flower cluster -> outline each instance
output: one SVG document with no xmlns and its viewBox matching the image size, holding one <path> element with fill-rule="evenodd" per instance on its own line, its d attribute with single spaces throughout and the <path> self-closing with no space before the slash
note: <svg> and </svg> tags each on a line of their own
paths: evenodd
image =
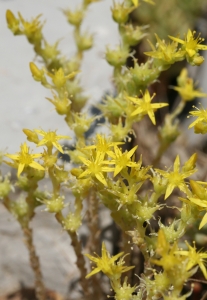
<svg viewBox="0 0 207 300">
<path fill-rule="evenodd" d="M 183 294 L 183 288 L 186 283 L 200 269 L 207 280 L 206 260 L 207 253 L 199 248 L 193 240 L 197 240 L 197 227 L 205 232 L 207 221 L 207 193 L 206 182 L 189 179 L 196 173 L 197 153 L 193 153 L 183 164 L 181 155 L 176 155 L 172 168 L 162 168 L 162 156 L 180 134 L 178 116 L 183 110 L 187 102 L 199 97 L 207 97 L 206 93 L 202 93 L 188 74 L 187 68 L 183 68 L 177 79 L 177 86 L 171 86 L 179 95 L 180 101 L 176 107 L 167 113 L 167 109 L 163 110 L 163 120 L 156 121 L 156 110 L 169 106 L 167 100 L 159 93 L 160 75 L 174 64 L 186 59 L 192 66 L 200 66 L 204 60 L 199 51 L 207 50 L 207 46 L 202 44 L 204 39 L 189 29 L 183 39 L 169 35 L 170 43 L 164 40 L 155 33 L 156 45 L 149 41 L 151 51 L 147 51 L 146 43 L 141 42 L 147 35 L 148 25 L 139 26 L 131 22 L 130 15 L 145 6 L 156 5 L 154 0 L 124 0 L 119 3 L 115 0 L 111 9 L 112 19 L 117 23 L 120 36 L 120 44 L 113 48 L 106 46 L 105 59 L 113 69 L 113 82 L 116 89 L 116 94 L 107 94 L 98 106 L 106 122 L 108 134 L 98 133 L 90 139 L 87 134 L 90 129 L 99 118 L 85 113 L 87 97 L 84 93 L 79 76 L 83 54 L 93 47 L 95 36 L 82 28 L 88 7 L 99 0 L 84 0 L 75 10 L 67 9 L 62 10 L 69 24 L 73 26 L 76 51 L 72 58 L 68 59 L 59 49 L 59 39 L 53 44 L 48 43 L 42 32 L 44 22 L 40 21 L 41 15 L 27 22 L 20 12 L 16 16 L 9 10 L 5 13 L 8 27 L 14 35 L 24 35 L 33 47 L 39 63 L 30 62 L 29 66 L 33 79 L 51 92 L 52 96 L 48 100 L 74 133 L 74 139 L 67 149 L 62 146 L 61 140 L 70 140 L 70 136 L 58 134 L 56 130 L 30 129 L 22 129 L 28 141 L 36 146 L 34 153 L 25 141 L 17 154 L 0 154 L 0 163 L 4 162 L 11 167 L 17 169 L 17 176 L 13 184 L 13 176 L 0 174 L 0 197 L 4 206 L 18 220 L 26 239 L 36 283 L 36 295 L 38 300 L 45 300 L 46 295 L 38 259 L 34 248 L 30 223 L 35 216 L 37 206 L 44 205 L 44 211 L 53 215 L 64 230 L 68 233 L 77 258 L 76 264 L 80 272 L 80 284 L 85 298 L 103 299 L 110 282 L 116 300 L 171 299 L 187 299 L 192 291 Z M 100 226 L 102 222 L 100 204 L 106 208 L 120 232 L 117 236 L 116 253 L 111 256 L 105 245 L 105 233 Z M 189 128 L 194 127 L 195 133 L 207 133 L 207 110 L 203 108 L 190 111 L 190 115 L 197 118 L 190 124 Z M 87 258 L 95 264 L 88 274 L 82 250 L 83 246 L 78 237 L 79 229 L 83 222 L 89 232 L 85 249 Z M 141 43 L 139 50 L 145 54 L 137 58 L 131 48 Z M 102 272 L 109 279 L 103 288 L 98 272 Z M 139 280 L 134 281 L 133 267 L 142 266 L 140 273 L 136 270 Z M 47 191 L 44 185 L 38 183 L 48 177 L 50 183 Z M 14 201 L 16 186 L 22 193 Z M 69 156 L 70 164 L 63 161 L 65 155 Z M 130 59 L 131 67 L 125 67 Z M 194 228 L 189 235 L 188 228 Z"/>
</svg>

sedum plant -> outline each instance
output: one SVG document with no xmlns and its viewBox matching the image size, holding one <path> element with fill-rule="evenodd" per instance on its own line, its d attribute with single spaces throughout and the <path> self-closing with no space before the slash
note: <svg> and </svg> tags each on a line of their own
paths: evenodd
<svg viewBox="0 0 207 300">
<path fill-rule="evenodd" d="M 105 118 L 108 134 L 97 133 L 93 138 L 86 138 L 86 134 L 98 116 L 89 116 L 81 112 L 87 101 L 79 81 L 81 63 L 84 53 L 93 46 L 93 35 L 83 31 L 81 25 L 89 6 L 99 0 L 83 0 L 81 6 L 74 11 L 64 8 L 63 13 L 70 25 L 74 27 L 74 39 L 77 51 L 70 60 L 59 51 L 59 40 L 51 46 L 42 33 L 43 25 L 39 16 L 28 22 L 19 12 L 16 16 L 9 10 L 5 13 L 8 27 L 14 35 L 24 35 L 32 46 L 41 63 L 30 62 L 29 66 L 34 80 L 42 84 L 44 88 L 51 90 L 51 98 L 47 98 L 55 108 L 75 134 L 74 150 L 65 150 L 60 141 L 72 138 L 60 134 L 52 128 L 49 132 L 42 129 L 23 129 L 27 141 L 20 146 L 20 151 L 15 154 L 2 154 L 2 161 L 18 171 L 15 181 L 8 176 L 1 176 L 0 191 L 2 203 L 17 220 L 21 226 L 29 253 L 31 266 L 35 275 L 35 291 L 38 300 L 45 300 L 47 296 L 38 256 L 35 249 L 31 220 L 35 218 L 36 208 L 43 205 L 46 213 L 52 213 L 57 221 L 68 234 L 77 257 L 76 263 L 80 273 L 79 281 L 84 299 L 106 299 L 107 295 L 117 300 L 186 299 L 191 295 L 193 287 L 184 293 L 183 288 L 200 269 L 205 280 L 207 276 L 205 263 L 207 252 L 199 249 L 188 233 L 190 227 L 199 230 L 207 224 L 207 195 L 206 182 L 189 179 L 197 171 L 196 167 L 197 153 L 193 153 L 187 160 L 181 163 L 180 156 L 175 153 L 173 167 L 166 169 L 162 167 L 161 160 L 165 152 L 180 134 L 178 116 L 184 108 L 186 103 L 197 97 L 206 97 L 207 95 L 196 88 L 193 79 L 189 77 L 187 68 L 183 69 L 177 80 L 177 86 L 172 87 L 180 95 L 180 102 L 172 112 L 165 114 L 164 120 L 157 130 L 159 145 L 153 161 L 143 164 L 144 153 L 138 156 L 139 136 L 135 145 L 129 143 L 135 133 L 134 126 L 147 120 L 156 128 L 156 111 L 169 105 L 165 102 L 160 102 L 152 88 L 154 82 L 159 80 L 160 74 L 175 64 L 185 60 L 193 66 L 200 66 L 204 60 L 200 50 L 207 50 L 207 46 L 203 44 L 203 38 L 192 29 L 188 29 L 184 37 L 170 36 L 165 40 L 156 34 L 156 44 L 149 41 L 151 51 L 144 51 L 145 63 L 139 63 L 130 48 L 146 38 L 148 26 L 136 26 L 129 21 L 129 14 L 138 9 L 141 14 L 143 2 L 159 7 L 159 3 L 149 0 L 125 0 L 119 3 L 114 1 L 111 10 L 113 19 L 118 25 L 120 36 L 120 44 L 114 49 L 108 46 L 105 55 L 106 60 L 113 68 L 113 81 L 116 88 L 116 95 L 106 95 L 98 107 Z M 104 205 L 110 212 L 111 217 L 120 230 L 120 241 L 119 252 L 111 254 L 100 234 L 100 223 L 101 213 L 100 204 Z M 194 127 L 196 134 L 207 132 L 207 112 L 203 107 L 193 109 L 189 114 L 195 118 L 189 127 Z M 78 235 L 79 229 L 84 220 L 89 231 L 88 241 L 84 249 Z M 169 211 L 176 212 L 171 222 L 162 222 L 161 213 Z M 38 183 L 48 177 L 51 183 L 51 189 L 47 191 L 41 189 Z M 13 200 L 16 187 L 24 191 L 25 198 Z M 57 157 L 68 153 L 71 161 L 69 166 Z M 67 190 L 72 192 L 74 199 L 74 206 L 70 205 L 71 201 L 65 197 Z M 130 68 L 125 67 L 128 57 L 133 57 L 134 66 Z M 41 153 L 31 150 L 29 145 L 42 148 Z M 100 272 L 109 279 L 104 285 Z M 89 259 L 93 265 L 90 271 L 86 263 Z M 137 274 L 137 264 L 141 264 L 142 270 Z M 183 242 L 189 235 L 189 241 Z M 138 257 L 135 261 L 133 255 Z"/>
</svg>

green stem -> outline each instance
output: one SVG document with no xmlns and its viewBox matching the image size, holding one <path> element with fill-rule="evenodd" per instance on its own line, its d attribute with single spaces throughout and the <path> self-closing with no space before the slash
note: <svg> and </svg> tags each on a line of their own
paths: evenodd
<svg viewBox="0 0 207 300">
<path fill-rule="evenodd" d="M 173 113 L 170 114 L 171 121 L 173 121 L 183 110 L 185 106 L 186 102 L 182 100 L 181 100 L 178 105 L 173 112 Z"/>
<path fill-rule="evenodd" d="M 57 180 L 54 174 L 54 167 L 50 167 L 48 170 L 48 172 L 50 179 L 52 183 L 53 189 L 53 193 L 54 197 L 58 197 L 59 196 L 60 188 L 60 184 Z"/>
</svg>

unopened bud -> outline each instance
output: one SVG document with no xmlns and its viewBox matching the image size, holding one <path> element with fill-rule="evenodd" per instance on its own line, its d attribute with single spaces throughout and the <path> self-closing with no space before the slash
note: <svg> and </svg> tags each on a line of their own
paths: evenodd
<svg viewBox="0 0 207 300">
<path fill-rule="evenodd" d="M 36 144 L 40 143 L 39 142 L 39 139 L 37 133 L 28 129 L 23 129 L 23 131 L 27 137 L 27 140 Z"/>
<path fill-rule="evenodd" d="M 122 66 L 126 64 L 126 61 L 129 55 L 129 53 L 128 49 L 125 49 L 120 46 L 119 46 L 114 50 L 112 50 L 107 47 L 105 55 L 106 55 L 106 59 L 109 64 L 113 66 L 118 67 Z"/>
<path fill-rule="evenodd" d="M 6 13 L 6 18 L 8 26 L 8 27 L 14 34 L 15 35 L 21 34 L 21 32 L 19 28 L 19 21 L 10 10 L 7 10 Z"/>
</svg>

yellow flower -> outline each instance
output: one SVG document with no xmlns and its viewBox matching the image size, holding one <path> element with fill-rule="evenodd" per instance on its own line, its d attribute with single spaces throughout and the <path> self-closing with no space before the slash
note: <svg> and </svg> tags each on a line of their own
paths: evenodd
<svg viewBox="0 0 207 300">
<path fill-rule="evenodd" d="M 197 97 L 207 97 L 207 94 L 203 93 L 198 90 L 195 90 L 193 84 L 193 80 L 191 78 L 187 78 L 189 79 L 187 80 L 185 86 L 181 87 L 175 87 L 172 89 L 177 90 L 183 100 L 186 101 L 190 101 Z"/>
<path fill-rule="evenodd" d="M 163 64 L 168 65 L 174 64 L 175 62 L 183 60 L 185 57 L 185 51 L 178 50 L 177 47 L 177 42 L 173 42 L 170 44 L 166 44 L 165 41 L 160 39 L 156 33 L 155 35 L 157 41 L 156 46 L 156 48 L 148 39 L 148 42 L 150 45 L 153 51 L 144 52 L 144 54 L 157 59 L 161 60 Z"/>
<path fill-rule="evenodd" d="M 174 268 L 177 268 L 177 265 L 181 263 L 182 261 L 182 259 L 178 256 L 175 255 L 175 251 L 177 250 L 177 244 L 175 243 L 171 246 L 169 242 L 167 240 L 164 232 L 163 229 L 160 229 L 158 233 L 157 242 L 156 253 L 162 257 L 158 260 L 159 259 L 151 259 L 151 262 L 159 266 L 162 266 L 165 271 L 173 271 Z"/>
<path fill-rule="evenodd" d="M 203 108 L 199 110 L 198 107 L 196 111 L 190 111 L 189 113 L 193 116 L 197 117 L 197 118 L 194 122 L 190 124 L 188 128 L 192 128 L 194 126 L 199 123 L 203 123 L 202 122 L 206 124 L 207 122 L 207 109 L 203 109 Z M 192 107 L 196 108 L 195 106 Z"/>
<path fill-rule="evenodd" d="M 202 271 L 205 278 L 207 279 L 207 271 L 205 266 L 207 255 L 207 253 L 201 252 L 200 251 L 196 252 L 195 241 L 193 247 L 189 245 L 189 244 L 186 240 L 186 243 L 189 249 L 189 251 L 183 251 L 185 250 L 177 251 L 176 250 L 176 254 L 183 255 L 183 256 L 187 256 L 189 259 L 189 261 L 187 265 L 187 270 L 190 270 L 193 266 L 198 265 Z"/>
<path fill-rule="evenodd" d="M 207 200 L 201 199 L 194 197 L 189 197 L 188 200 L 189 200 L 193 203 L 197 205 L 200 209 L 201 210 L 207 210 Z M 199 231 L 205 224 L 206 226 L 207 220 L 207 212 L 206 212 L 203 217 L 199 226 Z M 182 197 L 181 200 L 183 200 Z"/>
<path fill-rule="evenodd" d="M 156 124 L 154 112 L 155 111 L 159 108 L 161 108 L 169 105 L 166 103 L 151 103 L 151 102 L 155 95 L 155 92 L 151 97 L 148 90 L 146 90 L 142 98 L 138 98 L 127 96 L 125 97 L 134 103 L 138 105 L 137 109 L 135 106 L 135 109 L 131 116 L 139 115 L 143 114 L 144 115 L 148 114 L 149 117 L 154 125 Z"/>
<path fill-rule="evenodd" d="M 21 145 L 21 150 L 19 153 L 15 154 L 7 154 L 5 155 L 10 158 L 15 162 L 12 164 L 8 163 L 10 162 L 5 162 L 10 165 L 11 165 L 16 168 L 18 168 L 18 174 L 17 172 L 18 178 L 20 175 L 23 171 L 25 167 L 29 166 L 35 169 L 41 170 L 45 170 L 44 169 L 40 164 L 35 161 L 34 160 L 34 159 L 42 156 L 41 154 L 30 154 L 29 152 L 29 148 L 25 141 L 25 143 Z"/>
<path fill-rule="evenodd" d="M 155 170 L 168 180 L 167 187 L 165 195 L 165 199 L 169 197 L 174 189 L 176 187 L 177 187 L 182 191 L 187 194 L 188 192 L 188 188 L 184 180 L 186 178 L 190 176 L 197 171 L 194 169 L 195 165 L 195 161 L 191 159 L 196 155 L 194 154 L 193 154 L 190 159 L 186 162 L 180 172 L 180 159 L 178 155 L 176 157 L 174 164 L 174 169 L 172 172 L 155 169 Z M 191 169 L 189 166 L 189 162 L 191 162 Z"/>
<path fill-rule="evenodd" d="M 205 45 L 201 45 L 201 41 L 202 42 L 205 40 L 199 36 L 201 35 L 198 35 L 196 38 L 195 35 L 196 31 L 192 31 L 189 29 L 186 36 L 185 40 L 181 40 L 181 39 L 173 37 L 174 36 L 169 36 L 169 38 L 178 43 L 182 44 L 182 50 L 185 50 L 186 52 L 186 57 L 188 61 L 194 65 L 200 65 L 203 61 L 202 57 L 198 56 L 198 51 L 201 50 L 207 50 L 207 46 Z M 195 57 L 195 61 L 194 59 Z"/>
<path fill-rule="evenodd" d="M 187 76 L 187 70 L 185 67 L 181 72 L 181 73 L 177 79 L 178 85 L 178 87 L 173 87 L 174 90 L 178 91 L 178 92 L 183 100 L 186 101 L 190 101 L 197 97 L 207 97 L 207 94 L 200 92 L 199 90 L 195 90 L 194 87 L 193 79 L 188 77 Z"/>
<path fill-rule="evenodd" d="M 202 185 L 206 185 L 206 182 L 202 182 L 198 181 L 190 180 L 190 185 L 192 190 L 192 194 L 189 194 L 188 198 L 187 199 L 179 197 L 180 200 L 188 204 L 189 204 L 189 201 L 196 205 L 198 209 L 198 211 L 203 211 L 203 210 L 207 211 L 207 189 Z M 199 231 L 207 222 L 207 212 L 206 212 L 203 217 L 199 226 Z"/>
<path fill-rule="evenodd" d="M 101 135 L 102 134 L 97 134 L 96 137 L 96 141 L 95 145 L 87 146 L 86 145 L 85 149 L 96 149 L 97 153 L 97 154 L 101 154 L 103 157 L 104 159 L 105 154 L 109 154 L 108 155 L 112 152 L 111 149 L 113 147 L 116 145 L 125 144 L 122 142 L 111 142 L 110 139 L 106 139 L 105 136 Z"/>
<path fill-rule="evenodd" d="M 101 271 L 107 276 L 111 279 L 116 279 L 120 278 L 121 274 L 133 268 L 134 268 L 134 266 L 130 266 L 130 267 L 123 266 L 124 262 L 124 257 L 120 259 L 117 263 L 115 263 L 117 259 L 119 259 L 122 255 L 123 257 L 124 252 L 122 252 L 112 257 L 111 258 L 109 253 L 106 249 L 104 242 L 102 244 L 102 257 L 97 256 L 97 257 L 92 256 L 88 254 L 84 254 L 92 261 L 95 262 L 97 266 L 93 270 L 93 271 L 89 273 L 86 277 L 87 278 Z"/>
<path fill-rule="evenodd" d="M 42 36 L 42 30 L 44 23 L 41 23 L 39 19 L 40 19 L 41 15 L 41 14 L 39 15 L 35 18 L 31 20 L 31 22 L 26 21 L 19 12 L 18 14 L 19 18 L 22 24 L 23 29 L 22 31 L 23 35 L 24 33 L 28 39 L 29 42 L 33 44 L 38 44 L 41 42 Z"/>
<path fill-rule="evenodd" d="M 64 152 L 61 146 L 58 142 L 58 140 L 63 139 L 70 139 L 70 137 L 68 136 L 61 135 L 57 135 L 55 131 L 50 131 L 46 132 L 42 130 L 35 129 L 34 131 L 38 133 L 39 135 L 43 136 L 43 139 L 36 145 L 39 146 L 46 145 L 47 147 L 51 147 L 52 145 L 56 148 L 62 153 L 64 153 Z"/>
<path fill-rule="evenodd" d="M 62 115 L 66 115 L 68 114 L 70 110 L 70 106 L 72 102 L 69 99 L 67 93 L 66 93 L 61 97 L 58 96 L 53 92 L 52 91 L 54 99 L 46 98 L 48 100 L 54 105 L 58 114 Z"/>
<path fill-rule="evenodd" d="M 111 168 L 103 165 L 107 164 L 105 163 L 107 162 L 103 160 L 103 155 L 100 154 L 102 153 L 97 153 L 94 158 L 94 155 L 91 155 L 90 160 L 85 158 L 81 156 L 79 156 L 79 158 L 87 167 L 87 169 L 78 177 L 81 178 L 89 175 L 93 177 L 94 177 L 106 186 L 107 186 L 107 183 L 105 178 L 103 174 L 103 172 L 110 172 L 114 170 L 114 168 Z"/>
<path fill-rule="evenodd" d="M 128 166 L 129 167 L 137 167 L 137 163 L 136 163 L 132 161 L 131 160 L 132 155 L 134 154 L 138 146 L 136 146 L 129 151 L 130 152 L 126 151 L 123 153 L 115 144 L 114 149 L 114 153 L 112 152 L 108 155 L 114 159 L 111 160 L 106 162 L 106 163 L 115 165 L 114 176 L 121 172 L 122 169 Z"/>
<path fill-rule="evenodd" d="M 80 73 L 78 72 L 73 72 L 67 75 L 65 75 L 63 70 L 64 69 L 60 68 L 58 70 L 53 73 L 55 74 L 49 73 L 51 72 L 47 72 L 47 75 L 52 78 L 52 82 L 53 82 L 56 88 L 60 88 L 64 86 L 67 80 L 70 79 L 74 78 L 77 73 Z"/>
</svg>

